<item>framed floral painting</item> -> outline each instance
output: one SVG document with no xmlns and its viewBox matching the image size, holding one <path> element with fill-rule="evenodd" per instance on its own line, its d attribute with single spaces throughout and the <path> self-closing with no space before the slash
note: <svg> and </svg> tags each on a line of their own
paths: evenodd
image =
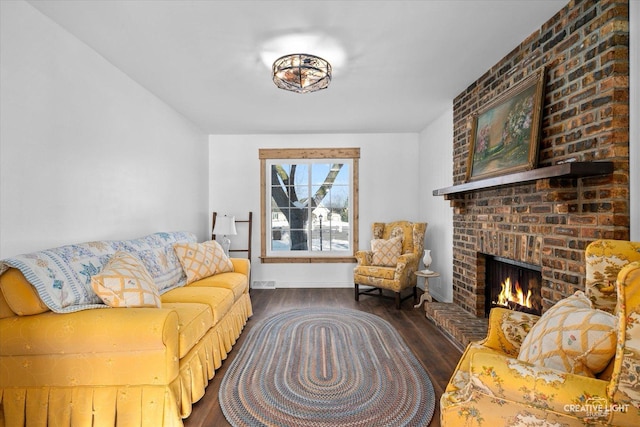
<svg viewBox="0 0 640 427">
<path fill-rule="evenodd" d="M 537 165 L 538 144 L 545 82 L 545 69 L 542 67 L 487 105 L 474 116 L 471 132 L 471 139 L 466 180 L 469 181 L 532 169 Z"/>
</svg>

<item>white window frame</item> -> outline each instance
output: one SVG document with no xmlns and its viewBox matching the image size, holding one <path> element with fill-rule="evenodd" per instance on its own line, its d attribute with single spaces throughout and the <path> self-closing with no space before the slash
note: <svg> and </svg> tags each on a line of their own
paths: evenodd
<svg viewBox="0 0 640 427">
<path fill-rule="evenodd" d="M 278 263 L 349 262 L 354 262 L 354 254 L 358 245 L 358 163 L 360 152 L 359 148 L 348 148 L 344 149 L 260 149 L 261 170 L 261 262 L 266 263 Z M 349 177 L 349 210 L 350 238 L 348 250 L 272 250 L 272 205 L 273 201 L 271 195 L 271 166 L 277 164 L 306 164 L 344 163 L 349 165 L 350 172 Z M 309 206 L 308 223 L 309 231 L 313 230 L 312 209 Z M 310 174 L 307 181 L 308 185 L 313 185 Z"/>
</svg>

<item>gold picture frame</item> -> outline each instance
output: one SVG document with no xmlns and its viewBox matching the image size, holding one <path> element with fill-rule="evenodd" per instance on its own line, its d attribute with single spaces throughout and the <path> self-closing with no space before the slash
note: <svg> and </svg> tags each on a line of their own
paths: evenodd
<svg viewBox="0 0 640 427">
<path fill-rule="evenodd" d="M 485 178 L 533 169 L 537 166 L 538 145 L 544 96 L 545 68 L 541 67 L 516 85 L 482 108 L 473 118 L 466 178 L 467 182 Z"/>
</svg>

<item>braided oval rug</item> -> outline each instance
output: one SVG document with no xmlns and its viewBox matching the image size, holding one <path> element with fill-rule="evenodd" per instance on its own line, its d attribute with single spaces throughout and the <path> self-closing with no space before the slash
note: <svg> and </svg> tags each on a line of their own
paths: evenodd
<svg viewBox="0 0 640 427">
<path fill-rule="evenodd" d="M 386 321 L 375 315 L 347 309 L 318 308 L 284 312 L 259 322 L 249 331 L 245 342 L 232 362 L 221 383 L 219 398 L 224 415 L 233 426 L 327 426 L 427 426 L 433 416 L 435 405 L 435 393 L 428 375 L 394 328 Z"/>
</svg>

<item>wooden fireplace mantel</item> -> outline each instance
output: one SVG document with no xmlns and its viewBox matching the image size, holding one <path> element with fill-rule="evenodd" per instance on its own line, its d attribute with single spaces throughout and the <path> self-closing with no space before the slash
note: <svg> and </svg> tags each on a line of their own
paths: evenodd
<svg viewBox="0 0 640 427">
<path fill-rule="evenodd" d="M 438 189 L 432 191 L 434 196 L 452 196 L 483 189 L 512 184 L 515 184 L 550 178 L 578 178 L 609 174 L 613 172 L 613 162 L 605 161 L 599 162 L 569 162 L 501 176 L 494 177 Z"/>
</svg>

